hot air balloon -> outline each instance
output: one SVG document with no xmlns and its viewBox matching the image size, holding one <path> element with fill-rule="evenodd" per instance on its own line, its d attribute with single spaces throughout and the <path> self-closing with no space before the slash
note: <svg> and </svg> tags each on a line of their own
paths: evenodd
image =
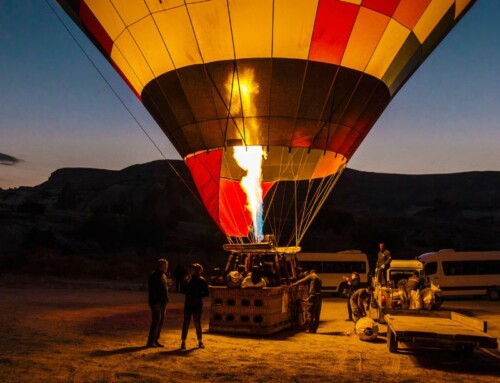
<svg viewBox="0 0 500 383">
<path fill-rule="evenodd" d="M 388 104 L 405 82 L 476 0 L 124 0 L 57 0 L 60 4 L 107 58 L 148 110 L 185 161 L 208 212 L 223 232 L 234 241 L 249 238 L 253 241 L 261 240 L 264 232 L 272 232 L 281 242 L 298 244 L 347 163 Z M 255 195 L 257 212 L 250 213 L 251 193 L 246 192 L 242 179 L 252 173 L 251 166 L 257 167 L 253 180 L 260 191 Z M 238 160 L 238 153 L 254 155 L 246 164 Z"/>
</svg>

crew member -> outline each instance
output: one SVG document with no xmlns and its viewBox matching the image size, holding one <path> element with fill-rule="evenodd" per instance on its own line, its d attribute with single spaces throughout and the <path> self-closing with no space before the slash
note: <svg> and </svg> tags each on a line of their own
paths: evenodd
<svg viewBox="0 0 500 383">
<path fill-rule="evenodd" d="M 391 257 L 390 252 L 385 246 L 385 242 L 379 242 L 379 249 L 376 266 L 377 274 L 377 278 L 379 283 L 384 286 L 386 283 L 386 270 L 390 267 Z"/>
<path fill-rule="evenodd" d="M 290 286 L 295 286 L 299 284 L 306 284 L 308 287 L 307 309 L 308 331 L 310 333 L 316 333 L 319 326 L 322 302 L 321 294 L 322 282 L 317 274 L 315 269 L 311 269 L 308 275 L 302 279 L 301 279 Z"/>
<path fill-rule="evenodd" d="M 350 298 L 359 287 L 360 285 L 360 279 L 359 274 L 360 273 L 353 271 L 350 277 L 344 276 L 344 280 L 345 280 L 347 284 L 346 293 L 347 301 L 348 317 L 347 321 L 353 321 L 352 314 L 352 309 L 350 303 Z"/>
<path fill-rule="evenodd" d="M 351 296 L 350 301 L 353 319 L 355 323 L 361 318 L 367 316 L 367 311 L 366 311 L 369 307 L 374 290 L 374 287 L 370 286 L 366 288 L 361 288 L 355 291 L 353 295 Z"/>
</svg>

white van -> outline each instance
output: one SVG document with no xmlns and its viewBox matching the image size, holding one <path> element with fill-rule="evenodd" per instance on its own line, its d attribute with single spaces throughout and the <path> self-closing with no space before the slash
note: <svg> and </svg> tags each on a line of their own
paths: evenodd
<svg viewBox="0 0 500 383">
<path fill-rule="evenodd" d="M 368 277 L 369 265 L 367 255 L 358 250 L 349 250 L 335 253 L 298 253 L 297 256 L 300 263 L 300 267 L 304 270 L 316 269 L 317 272 L 322 281 L 322 291 L 326 293 L 337 293 L 343 297 L 343 291 L 347 286 L 342 276 L 350 276 L 353 271 L 359 272 L 361 286 L 366 286 L 368 282 Z"/>
<path fill-rule="evenodd" d="M 419 256 L 418 259 L 425 264 L 424 269 L 427 276 L 435 285 L 439 285 L 443 296 L 454 296 L 471 295 L 475 296 L 486 295 L 492 300 L 498 300 L 500 295 L 500 251 L 474 252 L 456 252 L 451 249 L 447 249 L 436 252 L 426 253 Z"/>
</svg>

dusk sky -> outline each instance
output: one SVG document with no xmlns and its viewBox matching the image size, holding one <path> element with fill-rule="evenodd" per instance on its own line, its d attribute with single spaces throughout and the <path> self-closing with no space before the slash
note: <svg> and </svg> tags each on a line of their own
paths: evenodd
<svg viewBox="0 0 500 383">
<path fill-rule="evenodd" d="M 44 182 L 55 169 L 66 167 L 88 167 L 116 169 L 163 158 L 61 24 L 44 0 L 0 0 L 0 188 L 31 186 Z M 390 173 L 421 174 L 492 170 L 500 171 L 500 0 L 479 0 L 430 56 L 396 96 L 347 166 L 358 170 Z M 180 158 L 159 128 L 114 70 L 53 0 L 48 0 L 107 79 L 167 158 Z"/>
</svg>

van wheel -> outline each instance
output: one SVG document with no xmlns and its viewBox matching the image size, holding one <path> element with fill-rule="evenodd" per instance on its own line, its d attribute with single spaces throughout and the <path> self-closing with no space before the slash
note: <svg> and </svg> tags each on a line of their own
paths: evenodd
<svg viewBox="0 0 500 383">
<path fill-rule="evenodd" d="M 490 287 L 487 291 L 487 295 L 488 297 L 491 301 L 495 301 L 499 300 L 500 296 L 500 292 L 498 288 L 496 287 Z"/>
</svg>

